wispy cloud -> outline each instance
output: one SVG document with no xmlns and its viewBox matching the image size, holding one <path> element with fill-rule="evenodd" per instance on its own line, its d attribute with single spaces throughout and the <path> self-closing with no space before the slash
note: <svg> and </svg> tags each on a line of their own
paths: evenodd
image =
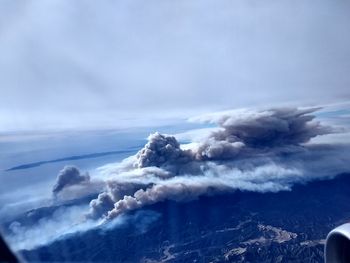
<svg viewBox="0 0 350 263">
<path fill-rule="evenodd" d="M 0 102 L 0 130 L 51 129 L 109 127 L 144 125 L 181 118 L 207 111 L 238 107 L 290 104 L 317 104 L 349 99 L 349 83 L 350 37 L 347 26 L 350 22 L 348 2 L 322 0 L 316 5 L 307 1 L 246 1 L 242 0 L 213 2 L 208 0 L 131 2 L 126 0 L 114 2 L 106 1 L 97 5 L 94 1 L 19 1 L 1 1 L 0 15 L 1 25 L 0 76 L 2 84 Z"/>
</svg>

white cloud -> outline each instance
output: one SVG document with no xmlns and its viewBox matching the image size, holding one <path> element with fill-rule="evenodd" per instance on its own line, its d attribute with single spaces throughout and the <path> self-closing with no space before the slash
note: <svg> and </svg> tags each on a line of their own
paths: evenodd
<svg viewBox="0 0 350 263">
<path fill-rule="evenodd" d="M 224 108 L 288 104 L 316 104 L 348 99 L 350 79 L 348 72 L 350 58 L 349 13 L 350 7 L 348 1 L 334 1 L 322 0 L 316 4 L 306 1 L 263 1 L 227 0 L 215 2 L 205 0 L 185 1 L 104 1 L 98 4 L 94 1 L 70 1 L 66 0 L 38 1 L 6 1 L 1 1 L 0 16 L 0 32 L 1 36 L 0 55 L 0 77 L 1 81 L 0 118 L 1 130 L 110 127 L 134 125 L 142 122 L 151 123 L 154 119 L 186 117 L 195 114 Z"/>
</svg>

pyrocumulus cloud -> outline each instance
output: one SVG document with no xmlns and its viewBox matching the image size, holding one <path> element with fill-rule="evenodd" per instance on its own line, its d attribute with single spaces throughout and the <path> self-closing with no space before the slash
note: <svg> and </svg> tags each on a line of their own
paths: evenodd
<svg viewBox="0 0 350 263">
<path fill-rule="evenodd" d="M 109 177 L 106 190 L 90 203 L 90 215 L 94 217 L 102 217 L 106 219 L 112 219 L 128 211 L 137 209 L 166 200 L 185 201 L 191 200 L 203 195 L 208 195 L 238 190 L 264 192 L 274 192 L 290 190 L 295 183 L 307 182 L 311 180 L 330 177 L 345 171 L 350 157 L 344 149 L 349 147 L 344 144 L 343 149 L 329 145 L 314 145 L 309 143 L 312 138 L 335 132 L 331 127 L 323 125 L 315 119 L 313 113 L 317 108 L 300 109 L 292 108 L 284 108 L 259 111 L 246 110 L 242 111 L 230 111 L 202 116 L 192 119 L 196 121 L 217 124 L 218 128 L 210 132 L 198 142 L 191 143 L 189 147 L 183 147 L 174 136 L 157 133 L 151 134 L 148 139 L 148 143 L 135 155 L 114 166 L 107 167 L 104 171 Z"/>
</svg>

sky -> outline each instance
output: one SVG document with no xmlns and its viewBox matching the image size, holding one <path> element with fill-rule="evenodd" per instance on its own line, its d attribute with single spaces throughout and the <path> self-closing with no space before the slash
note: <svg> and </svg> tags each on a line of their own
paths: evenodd
<svg viewBox="0 0 350 263">
<path fill-rule="evenodd" d="M 171 122 L 206 112 L 234 108 L 292 104 L 297 106 L 314 105 L 344 101 L 350 99 L 350 51 L 349 16 L 350 2 L 345 0 L 322 0 L 318 1 L 288 0 L 228 0 L 216 1 L 202 0 L 98 1 L 67 0 L 31 1 L 1 0 L 0 8 L 0 133 L 34 130 L 83 129 L 109 128 L 154 125 Z"/>
</svg>

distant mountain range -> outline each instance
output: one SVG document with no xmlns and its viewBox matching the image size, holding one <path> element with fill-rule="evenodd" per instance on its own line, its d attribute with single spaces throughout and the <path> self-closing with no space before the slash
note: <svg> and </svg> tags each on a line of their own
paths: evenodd
<svg viewBox="0 0 350 263">
<path fill-rule="evenodd" d="M 110 155 L 123 154 L 136 152 L 140 147 L 133 147 L 126 150 L 113 151 L 105 152 L 94 153 L 82 155 L 78 155 L 61 158 L 51 160 L 29 163 L 16 166 L 10 168 L 5 170 L 6 171 L 11 171 L 16 170 L 27 169 L 40 166 L 45 164 L 61 162 L 68 161 L 84 159 L 88 159 L 97 158 Z"/>
</svg>

